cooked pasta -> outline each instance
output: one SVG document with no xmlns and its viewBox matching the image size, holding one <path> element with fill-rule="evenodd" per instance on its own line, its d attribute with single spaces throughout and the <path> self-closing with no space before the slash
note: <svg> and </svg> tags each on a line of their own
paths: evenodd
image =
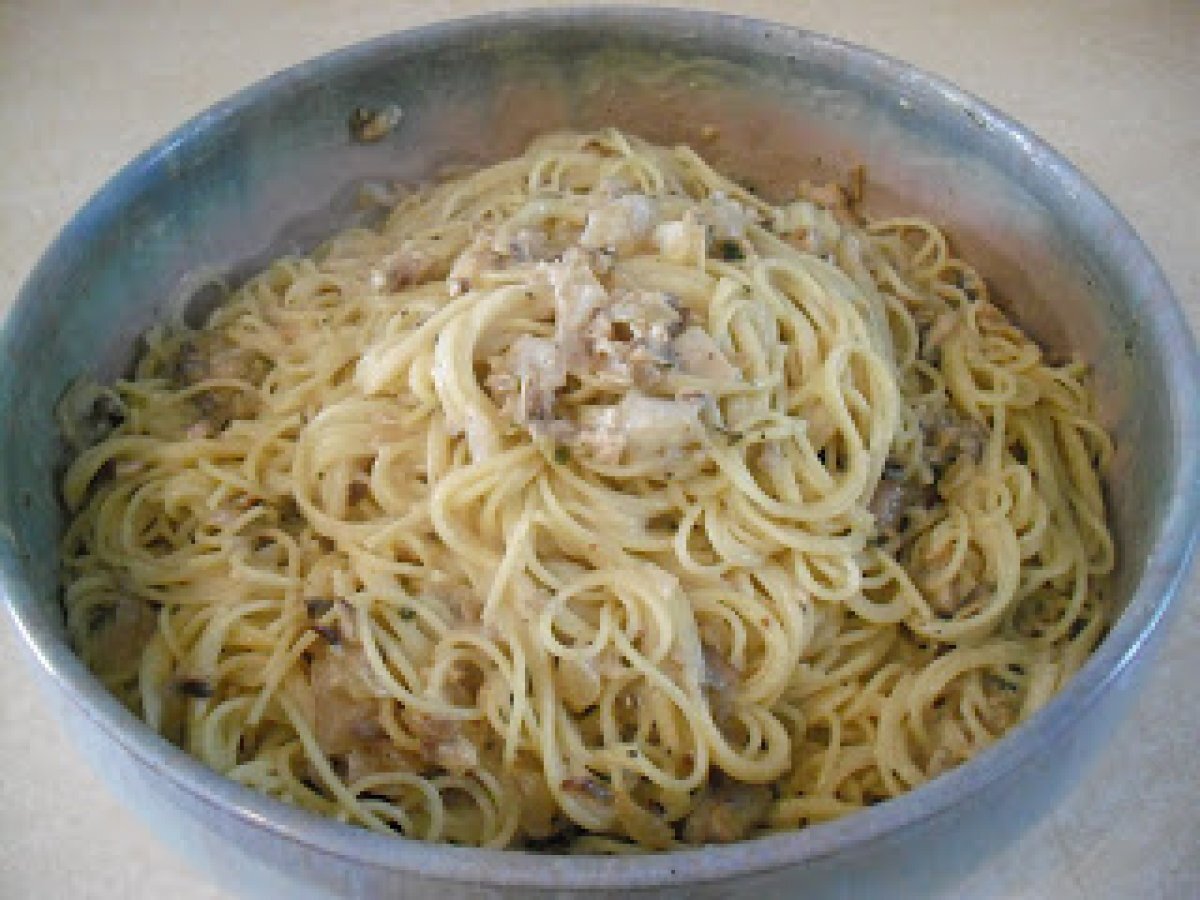
<svg viewBox="0 0 1200 900">
<path fill-rule="evenodd" d="M 986 283 L 924 218 L 863 219 L 853 190 L 802 184 L 793 200 L 775 206 L 712 170 L 691 148 L 664 148 L 612 131 L 544 136 L 517 159 L 399 194 L 383 225 L 341 232 L 308 257 L 282 258 L 231 294 L 198 329 L 173 321 L 148 333 L 131 375 L 109 388 L 78 384 L 61 404 L 72 459 L 61 485 L 70 520 L 62 545 L 68 629 L 87 664 L 150 726 L 229 778 L 315 812 L 389 834 L 470 845 L 611 853 L 730 841 L 821 822 L 903 793 L 970 758 L 1039 708 L 1080 665 L 1107 628 L 1103 577 L 1114 564 L 1099 475 L 1111 451 L 1080 361 L 1051 360 L 990 301 Z"/>
</svg>

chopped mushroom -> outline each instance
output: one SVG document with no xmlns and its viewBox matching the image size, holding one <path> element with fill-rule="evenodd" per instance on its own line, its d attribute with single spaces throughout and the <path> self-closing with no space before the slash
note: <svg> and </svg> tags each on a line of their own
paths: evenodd
<svg viewBox="0 0 1200 900">
<path fill-rule="evenodd" d="M 456 620 L 456 624 L 479 622 L 482 611 L 483 601 L 476 591 L 466 584 L 440 581 L 429 588 L 431 595 L 442 600 Z M 405 606 L 400 613 L 402 618 L 415 618 L 415 610 Z"/>
<path fill-rule="evenodd" d="M 441 767 L 456 774 L 463 774 L 477 767 L 479 763 L 478 750 L 469 738 L 462 733 L 462 723 L 458 720 L 438 718 L 413 710 L 405 710 L 401 718 L 419 742 L 422 758 L 428 763 Z"/>
<path fill-rule="evenodd" d="M 1016 707 L 1016 700 L 1010 693 L 1005 695 L 988 697 L 983 704 L 977 708 L 977 713 L 980 720 L 993 734 L 1000 735 L 1015 725 L 1019 715 L 1019 711 Z"/>
<path fill-rule="evenodd" d="M 723 778 L 717 786 L 708 788 L 703 792 L 698 803 L 684 821 L 683 834 L 684 840 L 691 844 L 728 843 L 746 838 L 763 822 L 770 808 L 771 794 L 767 786 L 742 784 Z"/>
<path fill-rule="evenodd" d="M 460 707 L 474 706 L 483 678 L 482 674 L 476 666 L 459 659 L 449 667 L 448 675 L 443 686 L 443 693 L 446 699 L 453 704 Z"/>
<path fill-rule="evenodd" d="M 150 607 L 136 596 L 124 595 L 114 599 L 111 605 L 93 608 L 89 623 L 89 639 L 86 644 L 89 662 L 96 669 L 102 671 L 114 671 L 138 658 L 141 650 L 155 630 L 157 619 Z"/>
<path fill-rule="evenodd" d="M 382 271 L 377 275 L 372 273 L 372 286 L 376 288 L 385 287 L 390 290 L 400 290 L 425 282 L 437 264 L 435 258 L 426 251 L 406 241 L 397 249 L 384 258 L 382 262 Z"/>
<path fill-rule="evenodd" d="M 523 228 L 505 240 L 498 236 L 493 244 L 494 251 L 505 256 L 518 263 L 527 263 L 537 261 L 545 261 L 553 255 L 548 238 L 543 230 Z"/>
<path fill-rule="evenodd" d="M 941 405 L 921 411 L 920 422 L 925 442 L 925 457 L 936 474 L 960 458 L 966 458 L 975 463 L 981 461 L 988 437 L 987 429 L 980 423 L 966 416 L 950 405 Z"/>
<path fill-rule="evenodd" d="M 421 763 L 410 754 L 406 753 L 387 738 L 386 732 L 380 729 L 378 735 L 364 735 L 358 744 L 345 753 L 347 782 L 352 784 L 367 776 L 384 773 L 409 772 L 420 771 Z"/>
<path fill-rule="evenodd" d="M 56 405 L 55 414 L 62 434 L 71 447 L 77 450 L 94 445 L 107 436 L 124 422 L 128 414 L 123 401 L 115 392 L 86 377 L 82 377 L 73 381 L 64 392 Z"/>
<path fill-rule="evenodd" d="M 882 535 L 889 538 L 903 530 L 910 512 L 916 509 L 926 509 L 936 502 L 936 490 L 930 485 L 922 485 L 898 467 L 885 466 L 884 473 L 867 507 L 875 518 L 876 529 Z"/>
<path fill-rule="evenodd" d="M 379 727 L 378 719 L 379 705 L 372 692 L 352 666 L 346 664 L 352 653 L 344 652 L 337 654 L 326 651 L 314 654 L 310 667 L 314 735 L 320 748 L 327 754 L 346 754 L 361 743 L 364 735 L 374 734 Z"/>
<path fill-rule="evenodd" d="M 210 379 L 227 379 L 244 381 L 254 384 L 260 383 L 270 367 L 268 360 L 257 352 L 237 345 L 216 332 L 189 332 L 180 341 L 172 361 L 170 374 L 178 386 L 188 387 Z"/>
</svg>

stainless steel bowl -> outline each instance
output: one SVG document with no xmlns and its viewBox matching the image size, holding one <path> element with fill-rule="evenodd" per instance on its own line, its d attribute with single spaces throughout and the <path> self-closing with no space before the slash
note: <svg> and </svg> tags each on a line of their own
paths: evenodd
<svg viewBox="0 0 1200 900">
<path fill-rule="evenodd" d="M 133 807 L 217 880 L 256 896 L 354 896 L 523 897 L 589 891 L 614 897 L 644 891 L 689 898 L 803 893 L 807 896 L 919 895 L 967 870 L 1029 824 L 1076 778 L 1121 711 L 1189 560 L 1200 506 L 1200 406 L 1194 401 L 1200 367 L 1188 327 L 1159 269 L 1124 220 L 1069 163 L 1018 125 L 958 89 L 896 61 L 824 37 L 757 21 L 691 12 L 611 9 L 507 14 L 438 25 L 385 37 L 294 67 L 220 104 L 169 136 L 122 171 L 77 215 L 30 276 L 0 338 L 0 587 L 56 710 L 83 752 Z M 58 599 L 56 543 L 62 522 L 54 481 L 62 457 L 51 410 L 68 380 L 83 372 L 110 378 L 128 363 L 137 335 L 164 312 L 164 301 L 187 272 L 218 267 L 236 277 L 279 252 L 304 249 L 353 217 L 352 187 L 376 176 L 419 178 L 445 163 L 482 163 L 513 154 L 536 132 L 614 124 L 660 142 L 691 142 L 717 163 L 770 192 L 798 179 L 838 176 L 856 162 L 867 165 L 869 207 L 922 211 L 945 225 L 959 249 L 987 275 L 1014 316 L 1050 347 L 1077 349 L 1092 361 L 1118 452 L 1108 485 L 1120 560 L 1113 591 L 1124 612 L 1094 657 L 1048 707 L 972 762 L 899 799 L 815 828 L 724 847 L 622 859 L 561 857 L 438 846 L 379 836 L 316 818 L 224 780 L 148 730 L 101 688 L 67 646 Z M 352 108 L 395 104 L 404 111 L 398 128 L 378 144 L 354 143 L 346 130 Z"/>
</svg>

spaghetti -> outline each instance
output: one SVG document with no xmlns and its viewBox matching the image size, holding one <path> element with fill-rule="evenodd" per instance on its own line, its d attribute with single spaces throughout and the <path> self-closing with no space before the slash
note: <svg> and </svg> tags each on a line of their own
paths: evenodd
<svg viewBox="0 0 1200 900">
<path fill-rule="evenodd" d="M 1079 361 L 1053 363 L 990 302 L 985 281 L 920 217 L 864 221 L 848 191 L 804 185 L 795 201 L 773 206 L 712 170 L 688 147 L 664 148 L 612 131 L 544 136 L 518 158 L 400 196 L 381 228 L 341 232 L 308 258 L 282 258 L 238 290 L 196 330 L 177 323 L 150 331 L 132 376 L 108 389 L 80 384 L 63 399 L 64 432 L 75 449 L 61 488 L 71 519 L 62 545 L 68 629 L 86 662 L 148 724 L 226 776 L 288 802 L 378 831 L 470 845 L 618 852 L 730 841 L 827 820 L 902 793 L 971 757 L 1040 707 L 1080 665 L 1107 627 L 1102 578 L 1114 564 L 1098 473 L 1111 453 Z"/>
</svg>

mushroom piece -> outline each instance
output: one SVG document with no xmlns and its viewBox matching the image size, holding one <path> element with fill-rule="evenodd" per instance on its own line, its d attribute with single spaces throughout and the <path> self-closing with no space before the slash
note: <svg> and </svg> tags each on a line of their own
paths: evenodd
<svg viewBox="0 0 1200 900">
<path fill-rule="evenodd" d="M 771 793 L 767 787 L 760 785 L 749 785 L 722 778 L 718 784 L 705 789 L 697 804 L 685 819 L 683 829 L 683 839 L 690 844 L 727 843 L 745 839 L 764 821 L 770 807 Z"/>
</svg>

